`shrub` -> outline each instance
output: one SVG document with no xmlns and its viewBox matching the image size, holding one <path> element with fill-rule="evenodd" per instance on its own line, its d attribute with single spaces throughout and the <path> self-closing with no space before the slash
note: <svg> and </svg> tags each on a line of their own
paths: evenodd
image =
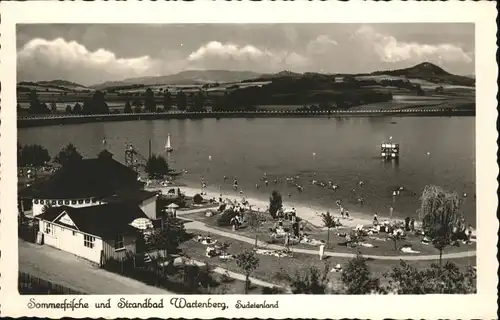
<svg viewBox="0 0 500 320">
<path fill-rule="evenodd" d="M 283 289 L 282 288 L 273 286 L 274 287 L 264 287 L 263 286 L 261 294 L 281 294 L 285 293 Z"/>
<path fill-rule="evenodd" d="M 220 226 L 230 226 L 230 220 L 236 216 L 236 212 L 232 210 L 227 210 L 218 216 L 217 221 L 217 225 Z"/>
<path fill-rule="evenodd" d="M 358 253 L 357 257 L 350 260 L 348 264 L 342 273 L 341 278 L 342 282 L 346 288 L 346 294 L 368 294 L 381 292 L 378 279 L 372 277 L 370 272 L 366 263 L 366 259 Z"/>
<path fill-rule="evenodd" d="M 203 202 L 203 198 L 200 194 L 196 194 L 193 198 L 193 202 L 196 204 L 201 204 Z"/>
</svg>

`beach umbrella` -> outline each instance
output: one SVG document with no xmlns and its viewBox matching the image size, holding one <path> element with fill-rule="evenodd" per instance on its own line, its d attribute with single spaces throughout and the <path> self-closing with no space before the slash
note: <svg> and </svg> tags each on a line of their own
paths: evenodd
<svg viewBox="0 0 500 320">
<path fill-rule="evenodd" d="M 180 208 L 179 207 L 177 204 L 173 203 L 172 203 L 168 205 L 167 208 L 172 209 Z"/>
<path fill-rule="evenodd" d="M 131 223 L 129 224 L 133 227 L 140 230 L 145 230 L 151 228 L 153 228 L 153 224 L 152 224 L 151 220 L 150 220 L 146 218 L 137 218 Z"/>
</svg>

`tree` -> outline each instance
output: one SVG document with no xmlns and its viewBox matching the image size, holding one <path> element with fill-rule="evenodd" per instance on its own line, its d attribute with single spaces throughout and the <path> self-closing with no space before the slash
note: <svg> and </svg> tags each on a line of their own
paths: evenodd
<svg viewBox="0 0 500 320">
<path fill-rule="evenodd" d="M 460 198 L 456 192 L 450 192 L 446 191 L 439 186 L 429 185 L 425 187 L 421 197 L 421 204 L 420 213 L 423 217 L 422 224 L 425 235 L 430 238 L 434 246 L 439 252 L 439 265 L 442 266 L 442 254 L 444 250 L 451 242 L 451 238 L 453 234 L 461 225 L 462 216 L 459 213 Z"/>
<path fill-rule="evenodd" d="M 125 104 L 124 111 L 124 113 L 132 113 L 132 108 L 129 100 L 127 100 Z"/>
<path fill-rule="evenodd" d="M 70 105 L 67 105 L 65 109 L 65 111 L 67 114 L 71 114 L 72 113 L 72 109 Z"/>
<path fill-rule="evenodd" d="M 151 88 L 147 88 L 145 92 L 145 99 L 144 103 L 145 107 L 145 110 L 149 112 L 156 112 L 156 102 L 155 98 L 154 93 Z"/>
<path fill-rule="evenodd" d="M 196 204 L 201 204 L 203 201 L 203 197 L 199 194 L 195 194 L 193 197 L 193 202 Z"/>
<path fill-rule="evenodd" d="M 200 112 L 204 111 L 205 97 L 202 92 L 199 92 L 195 94 L 194 99 L 193 108 L 192 106 L 191 111 Z"/>
<path fill-rule="evenodd" d="M 43 165 L 51 159 L 47 149 L 40 145 L 34 144 L 35 145 L 18 146 L 18 157 L 17 161 L 19 166 L 31 166 L 38 167 Z"/>
<path fill-rule="evenodd" d="M 467 294 L 476 292 L 476 272 L 472 267 L 467 267 L 464 273 L 453 263 L 449 261 L 442 267 L 432 263 L 430 268 L 423 270 L 418 270 L 401 260 L 400 266 L 393 268 L 391 272 L 383 275 L 388 279 L 389 284 L 386 288 L 387 292 L 398 294 Z"/>
<path fill-rule="evenodd" d="M 75 114 L 82 114 L 83 110 L 82 111 L 82 106 L 78 103 L 76 103 L 73 108 L 72 113 Z"/>
<path fill-rule="evenodd" d="M 261 213 L 257 211 L 253 211 L 246 214 L 246 217 L 248 224 L 255 234 L 255 242 L 254 246 L 257 247 L 258 241 L 258 233 L 263 224 L 264 217 L 262 217 Z"/>
<path fill-rule="evenodd" d="M 398 250 L 397 245 L 398 241 L 403 239 L 403 233 L 399 230 L 393 230 L 393 232 L 388 236 L 394 243 L 394 250 L 396 251 Z"/>
<path fill-rule="evenodd" d="M 93 95 L 91 101 L 91 108 L 92 114 L 109 114 L 109 108 L 105 100 L 105 93 L 99 90 L 96 90 Z"/>
<path fill-rule="evenodd" d="M 330 229 L 335 227 L 336 225 L 336 223 L 332 214 L 328 211 L 326 213 L 322 213 L 321 215 L 323 224 L 327 229 L 327 240 L 326 244 L 328 247 L 329 243 Z"/>
<path fill-rule="evenodd" d="M 178 109 L 183 111 L 186 110 L 187 101 L 187 97 L 185 93 L 183 91 L 179 91 L 177 94 L 177 105 Z"/>
<path fill-rule="evenodd" d="M 40 102 L 37 92 L 35 90 L 31 90 L 28 97 L 29 101 L 29 108 L 30 112 L 35 113 L 50 113 L 50 111 L 45 104 Z"/>
<path fill-rule="evenodd" d="M 83 156 L 79 153 L 74 145 L 70 143 L 66 146 L 62 148 L 58 154 L 54 157 L 54 161 L 59 164 L 63 166 L 74 163 L 83 159 Z"/>
<path fill-rule="evenodd" d="M 92 103 L 90 100 L 86 100 L 83 102 L 82 111 L 81 113 L 86 115 L 90 115 L 94 113 L 94 111 Z"/>
<path fill-rule="evenodd" d="M 156 155 L 152 155 L 147 161 L 145 169 L 148 174 L 149 178 L 160 179 L 164 177 L 164 175 L 165 175 L 169 173 L 169 169 L 168 164 L 164 157 L 162 156 Z"/>
<path fill-rule="evenodd" d="M 245 288 L 244 293 L 247 294 L 249 289 L 250 281 L 249 279 L 251 274 L 256 270 L 259 264 L 259 259 L 254 251 L 247 250 L 239 254 L 235 257 L 237 265 L 243 272 L 245 275 Z"/>
<path fill-rule="evenodd" d="M 148 238 L 148 244 L 150 249 L 154 249 L 162 251 L 165 258 L 168 255 L 175 254 L 178 250 L 179 244 L 187 240 L 189 236 L 186 230 L 182 221 L 174 217 L 166 215 L 162 219 L 162 228 L 156 228 Z"/>
<path fill-rule="evenodd" d="M 381 292 L 381 290 L 378 279 L 372 277 L 366 263 L 366 259 L 358 252 L 357 256 L 349 261 L 347 266 L 342 272 L 341 276 L 341 280 L 346 289 L 346 294 L 365 294 L 376 293 Z"/>
<path fill-rule="evenodd" d="M 269 211 L 270 215 L 275 219 L 277 217 L 277 213 L 282 207 L 282 198 L 279 192 L 275 190 L 273 190 L 270 198 Z"/>
<path fill-rule="evenodd" d="M 51 104 L 51 108 L 50 109 L 52 113 L 57 113 L 57 106 L 56 102 L 53 101 Z"/>
<path fill-rule="evenodd" d="M 164 109 L 166 112 L 170 110 L 172 107 L 172 99 L 171 94 L 166 88 L 163 95 L 163 103 Z"/>
<path fill-rule="evenodd" d="M 325 263 L 323 270 L 313 265 L 306 268 L 296 270 L 292 275 L 284 272 L 281 275 L 285 281 L 289 282 L 292 289 L 292 293 L 297 294 L 325 294 L 328 287 L 329 265 Z"/>
</svg>

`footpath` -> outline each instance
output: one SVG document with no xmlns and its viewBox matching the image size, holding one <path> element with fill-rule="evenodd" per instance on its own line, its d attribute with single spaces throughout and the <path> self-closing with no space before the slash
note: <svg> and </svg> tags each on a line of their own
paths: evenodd
<svg viewBox="0 0 500 320">
<path fill-rule="evenodd" d="M 188 220 L 189 222 L 185 223 L 186 229 L 197 230 L 211 233 L 254 245 L 255 243 L 255 239 L 209 227 L 206 224 L 199 221 L 189 219 L 182 217 L 180 211 L 177 215 L 178 219 Z M 439 254 L 430 255 L 408 256 L 398 255 L 400 256 L 389 256 L 371 255 L 363 254 L 363 257 L 371 259 L 384 260 L 401 260 L 412 261 L 439 260 Z M 471 257 L 477 255 L 475 250 L 461 252 L 447 253 L 442 255 L 442 259 L 450 259 Z M 348 253 L 325 251 L 324 256 L 348 258 L 353 258 L 357 255 L 353 253 Z M 279 250 L 286 249 L 282 246 L 273 244 L 269 244 L 258 240 L 257 245 L 261 247 L 265 247 L 266 249 Z M 317 250 L 298 248 L 293 248 L 294 253 L 299 253 L 315 255 L 319 254 Z"/>
</svg>

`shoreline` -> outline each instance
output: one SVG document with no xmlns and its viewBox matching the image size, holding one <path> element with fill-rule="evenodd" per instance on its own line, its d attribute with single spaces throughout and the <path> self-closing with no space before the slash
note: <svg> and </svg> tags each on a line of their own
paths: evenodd
<svg viewBox="0 0 500 320">
<path fill-rule="evenodd" d="M 371 225 L 373 221 L 370 214 L 357 211 L 349 211 L 350 219 L 342 219 L 337 209 L 329 209 L 322 206 L 314 206 L 303 203 L 291 201 L 282 195 L 283 208 L 287 209 L 296 208 L 297 216 L 318 228 L 324 228 L 320 214 L 329 211 L 333 215 L 335 219 L 339 218 L 343 226 L 350 227 L 355 227 L 359 225 Z M 269 204 L 269 199 L 264 199 L 254 194 L 246 194 L 240 195 L 238 191 L 231 191 L 223 190 L 222 196 L 224 200 L 228 199 L 232 201 L 236 201 L 240 202 L 243 198 L 257 211 L 265 213 Z M 152 187 L 152 189 L 165 191 L 170 188 L 177 187 L 187 196 L 192 197 L 196 194 L 200 194 L 202 191 L 202 187 L 194 187 L 194 183 L 184 182 L 186 183 L 176 184 L 166 187 L 160 186 L 156 188 Z M 203 190 L 207 194 L 202 197 L 205 199 L 214 198 L 218 200 L 221 193 L 213 187 L 208 187 Z M 378 217 L 380 222 L 391 219 L 388 217 L 379 215 Z M 404 220 L 395 216 L 394 221 L 402 221 Z"/>
<path fill-rule="evenodd" d="M 146 113 L 87 115 L 63 115 L 59 114 L 43 115 L 31 115 L 21 116 L 17 118 L 17 124 L 18 128 L 24 128 L 46 126 L 80 124 L 99 122 L 131 121 L 150 120 L 189 119 L 207 119 L 211 118 L 215 119 L 232 118 L 274 118 L 278 117 L 291 118 L 324 117 L 383 117 L 387 116 L 396 117 L 454 117 L 471 116 L 475 117 L 475 110 L 469 109 L 444 109 L 440 108 L 421 110 L 413 108 L 406 109 L 361 110 L 348 110 L 308 112 L 302 111 L 250 111 L 230 112 L 226 111 L 222 112 L 179 112 L 157 113 Z"/>
</svg>

